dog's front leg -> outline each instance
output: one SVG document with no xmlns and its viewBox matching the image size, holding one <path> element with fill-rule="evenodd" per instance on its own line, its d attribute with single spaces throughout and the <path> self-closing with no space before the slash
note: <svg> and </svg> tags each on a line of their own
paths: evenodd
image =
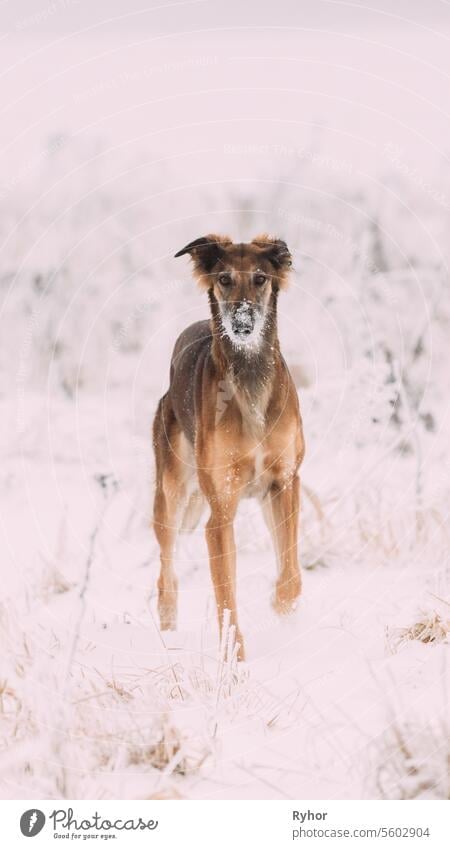
<svg viewBox="0 0 450 849">
<path fill-rule="evenodd" d="M 238 626 L 236 594 L 236 552 L 234 539 L 233 524 L 237 506 L 237 499 L 233 496 L 226 499 L 216 494 L 209 499 L 211 510 L 211 514 L 206 526 L 206 536 L 209 553 L 211 575 L 214 587 L 219 623 L 220 634 L 222 634 L 224 611 L 228 609 L 230 613 L 230 622 L 235 628 L 236 643 L 240 644 L 238 650 L 238 660 L 244 660 L 244 646 L 242 636 Z"/>
<path fill-rule="evenodd" d="M 297 548 L 299 509 L 299 490 L 300 486 L 298 475 L 294 475 L 290 481 L 274 482 L 269 492 L 272 514 L 272 527 L 278 560 L 278 577 L 275 590 L 274 607 L 280 613 L 288 613 L 293 609 L 294 603 L 301 591 L 301 579 Z"/>
</svg>

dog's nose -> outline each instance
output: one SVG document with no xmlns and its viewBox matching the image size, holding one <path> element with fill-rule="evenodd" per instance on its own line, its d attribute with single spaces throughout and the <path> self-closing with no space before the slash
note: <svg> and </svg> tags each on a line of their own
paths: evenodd
<svg viewBox="0 0 450 849">
<path fill-rule="evenodd" d="M 243 336 L 247 336 L 251 334 L 253 327 L 249 325 L 251 324 L 234 321 L 233 324 L 233 332 L 238 335 Z"/>
<path fill-rule="evenodd" d="M 250 335 L 254 328 L 255 320 L 253 312 L 246 303 L 237 308 L 233 317 L 232 324 L 233 332 L 239 335 L 246 336 Z"/>
</svg>

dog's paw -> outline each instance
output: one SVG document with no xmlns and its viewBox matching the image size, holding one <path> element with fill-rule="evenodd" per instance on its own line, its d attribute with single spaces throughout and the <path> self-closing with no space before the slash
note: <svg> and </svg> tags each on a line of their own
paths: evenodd
<svg viewBox="0 0 450 849">
<path fill-rule="evenodd" d="M 301 591 L 300 585 L 295 582 L 289 582 L 276 586 L 274 595 L 272 601 L 272 605 L 275 611 L 280 615 L 287 615 L 292 613 L 297 609 L 299 596 Z"/>
<path fill-rule="evenodd" d="M 177 629 L 177 616 L 175 612 L 172 607 L 164 605 L 159 605 L 160 631 L 172 631 Z"/>
</svg>

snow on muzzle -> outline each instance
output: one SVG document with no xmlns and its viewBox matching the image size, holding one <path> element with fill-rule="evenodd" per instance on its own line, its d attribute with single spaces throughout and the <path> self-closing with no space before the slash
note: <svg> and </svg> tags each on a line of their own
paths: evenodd
<svg viewBox="0 0 450 849">
<path fill-rule="evenodd" d="M 232 331 L 237 336 L 246 337 L 251 335 L 255 329 L 256 317 L 256 311 L 253 305 L 247 302 L 243 302 L 237 306 L 232 315 L 231 322 Z"/>
<path fill-rule="evenodd" d="M 234 345 L 240 348 L 247 348 L 251 349 L 259 347 L 261 341 L 264 324 L 264 308 L 257 304 L 245 301 L 234 304 L 225 304 L 220 305 L 221 318 L 222 325 L 225 333 Z"/>
</svg>

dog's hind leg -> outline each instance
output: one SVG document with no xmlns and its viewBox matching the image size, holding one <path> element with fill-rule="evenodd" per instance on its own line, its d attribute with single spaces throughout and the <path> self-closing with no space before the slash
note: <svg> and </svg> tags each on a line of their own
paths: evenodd
<svg viewBox="0 0 450 849">
<path fill-rule="evenodd" d="M 274 518 L 272 500 L 270 492 L 269 491 L 261 501 L 262 514 L 267 528 L 270 534 L 274 550 L 276 557 L 278 573 L 280 572 L 281 566 L 281 553 L 279 547 L 279 539 L 276 530 L 275 522 Z"/>
<path fill-rule="evenodd" d="M 182 442 L 184 438 L 172 410 L 168 396 L 161 399 L 154 421 L 153 440 L 156 462 L 156 485 L 153 514 L 153 525 L 160 548 L 160 572 L 158 580 L 158 608 L 160 620 L 161 630 L 175 629 L 177 624 L 177 605 L 178 583 L 173 565 L 174 549 L 181 519 L 186 502 L 186 469 L 182 454 Z"/>
</svg>

